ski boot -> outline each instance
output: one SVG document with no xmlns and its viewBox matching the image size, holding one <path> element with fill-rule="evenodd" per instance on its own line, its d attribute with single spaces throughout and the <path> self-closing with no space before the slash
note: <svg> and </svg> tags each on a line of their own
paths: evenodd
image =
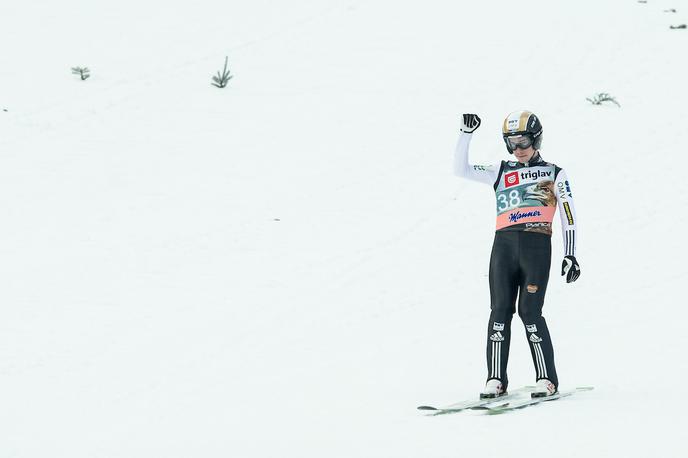
<svg viewBox="0 0 688 458">
<path fill-rule="evenodd" d="M 531 397 L 534 398 L 545 397 L 553 395 L 558 393 L 557 387 L 548 379 L 541 379 L 537 381 L 535 389 L 531 393 Z"/>
<path fill-rule="evenodd" d="M 506 393 L 503 386 L 501 381 L 497 379 L 488 380 L 484 389 L 480 394 L 480 399 L 485 399 L 496 398 Z"/>
</svg>

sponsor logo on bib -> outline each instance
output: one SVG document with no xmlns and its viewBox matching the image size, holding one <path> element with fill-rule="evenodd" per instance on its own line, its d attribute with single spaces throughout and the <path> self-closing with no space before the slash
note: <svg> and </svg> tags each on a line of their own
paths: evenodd
<svg viewBox="0 0 688 458">
<path fill-rule="evenodd" d="M 546 177 L 548 178 L 552 175 L 552 171 L 545 171 L 537 170 L 535 171 L 531 171 L 521 172 L 521 178 L 525 180 L 528 179 L 537 180 L 537 179 Z"/>
<path fill-rule="evenodd" d="M 505 182 L 505 187 L 509 187 L 518 185 L 519 183 L 519 179 L 518 172 L 513 172 L 505 174 L 504 178 Z"/>
<path fill-rule="evenodd" d="M 515 223 L 524 218 L 537 217 L 542 216 L 541 212 L 537 210 L 533 210 L 535 211 L 522 212 L 518 211 L 510 213 L 509 216 L 509 222 Z"/>
</svg>

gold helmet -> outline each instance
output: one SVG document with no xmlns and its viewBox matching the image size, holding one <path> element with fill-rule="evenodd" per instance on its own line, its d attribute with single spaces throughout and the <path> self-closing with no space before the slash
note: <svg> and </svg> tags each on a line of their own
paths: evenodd
<svg viewBox="0 0 688 458">
<path fill-rule="evenodd" d="M 529 138 L 532 145 L 535 150 L 539 150 L 541 145 L 543 129 L 541 124 L 537 116 L 531 112 L 523 110 L 524 111 L 516 111 L 509 114 L 504 121 L 503 126 L 503 138 L 509 153 L 513 153 L 513 149 L 508 137 L 516 137 L 523 136 Z"/>
</svg>

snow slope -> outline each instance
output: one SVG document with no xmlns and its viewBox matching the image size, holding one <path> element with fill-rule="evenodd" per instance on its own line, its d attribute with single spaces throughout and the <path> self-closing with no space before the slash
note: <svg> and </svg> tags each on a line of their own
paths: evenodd
<svg viewBox="0 0 688 458">
<path fill-rule="evenodd" d="M 540 0 L 478 2 L 369 0 L 197 1 L 124 0 L 103 5 L 81 0 L 0 3 L 0 135 L 0 457 L 300 457 L 683 456 L 682 398 L 661 407 L 653 398 L 659 390 L 680 391 L 687 374 L 684 234 L 688 185 L 679 173 L 685 147 L 688 67 L 683 62 L 688 34 L 668 26 L 688 22 L 688 5 L 677 0 L 556 2 Z M 553 334 L 561 386 L 595 385 L 592 393 L 494 418 L 471 413 L 433 418 L 418 415 L 417 404 L 450 402 L 476 394 L 484 382 L 484 327 L 489 313 L 487 271 L 494 219 L 492 190 L 450 175 L 460 112 L 478 112 L 484 120 L 472 143 L 472 162 L 493 164 L 506 157 L 499 126 L 507 112 L 526 108 L 538 113 L 545 127 L 543 157 L 564 167 L 572 181 L 580 227 L 581 280 L 569 286 L 557 275 L 563 248 L 557 232 L 545 314 Z M 509 377 L 514 386 L 533 382 L 533 368 L 516 318 Z M 234 77 L 222 92 L 209 84 L 227 54 Z M 606 90 L 622 105 L 593 107 L 584 98 Z M 93 76 L 83 83 L 69 72 L 74 65 L 89 66 Z"/>
</svg>

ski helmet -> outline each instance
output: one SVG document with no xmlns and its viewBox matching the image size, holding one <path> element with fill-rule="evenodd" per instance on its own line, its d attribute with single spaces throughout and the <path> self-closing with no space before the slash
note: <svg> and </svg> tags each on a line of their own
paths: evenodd
<svg viewBox="0 0 688 458">
<path fill-rule="evenodd" d="M 513 150 L 509 142 L 508 137 L 521 136 L 525 136 L 530 138 L 533 147 L 536 151 L 540 149 L 542 138 L 543 128 L 537 116 L 531 112 L 523 110 L 510 113 L 504 121 L 503 128 L 503 139 L 509 152 L 513 155 Z"/>
</svg>

